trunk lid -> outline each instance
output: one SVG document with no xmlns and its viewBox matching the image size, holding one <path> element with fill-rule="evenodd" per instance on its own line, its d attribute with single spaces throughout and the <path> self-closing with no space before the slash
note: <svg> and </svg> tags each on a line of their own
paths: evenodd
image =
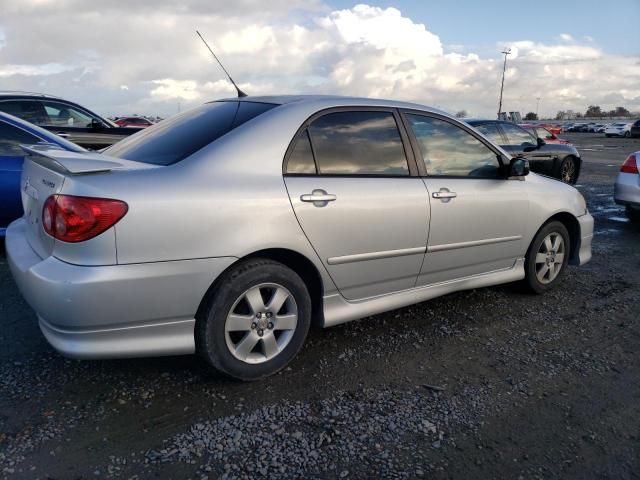
<svg viewBox="0 0 640 480">
<path fill-rule="evenodd" d="M 68 178 L 86 175 L 107 174 L 113 170 L 122 170 L 146 168 L 157 168 L 152 165 L 109 157 L 96 152 L 73 152 L 41 145 L 34 145 L 28 146 L 22 145 L 23 150 L 27 153 L 24 162 L 21 183 L 21 196 L 27 224 L 27 238 L 30 245 L 42 259 L 52 255 L 56 240 L 45 232 L 42 223 L 42 213 L 44 204 L 48 197 L 62 192 L 65 182 Z"/>
</svg>

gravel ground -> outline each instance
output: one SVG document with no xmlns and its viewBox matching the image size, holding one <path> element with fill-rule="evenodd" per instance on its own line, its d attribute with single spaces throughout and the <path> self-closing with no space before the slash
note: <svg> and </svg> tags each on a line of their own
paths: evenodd
<svg viewBox="0 0 640 480">
<path fill-rule="evenodd" d="M 314 330 L 297 360 L 283 372 L 261 383 L 241 384 L 213 377 L 192 357 L 83 362 L 64 359 L 50 349 L 39 332 L 33 312 L 23 302 L 9 274 L 5 257 L 0 258 L 0 479 L 161 478 L 540 478 L 597 478 L 638 479 L 640 474 L 640 307 L 638 303 L 640 227 L 630 224 L 612 200 L 612 185 L 619 166 L 629 152 L 640 149 L 640 139 L 608 139 L 589 134 L 566 134 L 582 151 L 585 163 L 579 185 L 597 222 L 593 261 L 582 267 L 569 269 L 562 285 L 543 296 L 527 295 L 508 285 L 459 293 L 327 330 Z"/>
</svg>

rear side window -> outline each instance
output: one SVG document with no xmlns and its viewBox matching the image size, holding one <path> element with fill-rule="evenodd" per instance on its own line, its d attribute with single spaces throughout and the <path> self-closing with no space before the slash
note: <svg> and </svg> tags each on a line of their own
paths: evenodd
<svg viewBox="0 0 640 480">
<path fill-rule="evenodd" d="M 136 161 L 158 165 L 169 165 L 180 161 L 206 146 L 240 125 L 277 106 L 273 104 L 250 102 L 229 101 L 208 103 L 158 123 L 119 142 L 104 151 L 105 155 Z"/>
<path fill-rule="evenodd" d="M 41 139 L 21 129 L 6 123 L 0 120 L 0 156 L 20 156 L 24 155 L 24 151 L 20 147 L 21 144 L 36 144 L 42 141 Z"/>
<path fill-rule="evenodd" d="M 306 130 L 300 134 L 297 140 L 287 163 L 287 173 L 292 174 L 313 174 L 317 173 L 310 141 L 308 131 Z"/>
<path fill-rule="evenodd" d="M 384 111 L 354 111 L 330 113 L 315 120 L 308 129 L 311 140 L 319 174 L 389 175 L 398 176 L 410 175 L 402 141 L 393 113 Z"/>
<path fill-rule="evenodd" d="M 12 100 L 8 101 L 0 102 L 0 111 L 13 115 L 36 125 L 45 125 L 47 122 L 47 116 L 44 107 L 40 101 L 34 100 Z"/>
</svg>

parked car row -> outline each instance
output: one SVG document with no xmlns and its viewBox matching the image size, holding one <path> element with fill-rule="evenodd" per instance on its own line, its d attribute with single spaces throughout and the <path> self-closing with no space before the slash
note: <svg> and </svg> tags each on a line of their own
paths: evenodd
<svg viewBox="0 0 640 480">
<path fill-rule="evenodd" d="M 612 136 L 623 137 L 640 136 L 640 120 L 632 120 L 630 121 L 619 121 L 608 123 L 608 124 L 592 122 L 588 123 L 581 122 L 577 123 L 566 124 L 564 130 L 568 132 L 578 132 L 603 133 L 608 137 L 614 137 Z"/>
</svg>

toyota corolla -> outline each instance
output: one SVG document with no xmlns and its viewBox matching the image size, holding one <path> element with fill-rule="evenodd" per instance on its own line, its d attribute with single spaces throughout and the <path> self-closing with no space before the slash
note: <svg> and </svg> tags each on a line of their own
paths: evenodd
<svg viewBox="0 0 640 480">
<path fill-rule="evenodd" d="M 312 322 L 327 327 L 461 290 L 519 281 L 532 292 L 542 293 L 560 283 L 568 264 L 580 265 L 590 260 L 593 220 L 579 191 L 567 184 L 529 172 L 526 158 L 513 158 L 472 127 L 440 111 L 411 103 L 340 97 L 244 97 L 208 103 L 133 135 L 102 152 L 68 152 L 29 145 L 21 183 L 24 216 L 8 227 L 6 245 L 11 271 L 22 293 L 37 314 L 41 330 L 54 349 L 75 358 L 109 358 L 197 353 L 215 370 L 237 379 L 254 380 L 274 373 L 289 363 L 300 350 Z"/>
</svg>

